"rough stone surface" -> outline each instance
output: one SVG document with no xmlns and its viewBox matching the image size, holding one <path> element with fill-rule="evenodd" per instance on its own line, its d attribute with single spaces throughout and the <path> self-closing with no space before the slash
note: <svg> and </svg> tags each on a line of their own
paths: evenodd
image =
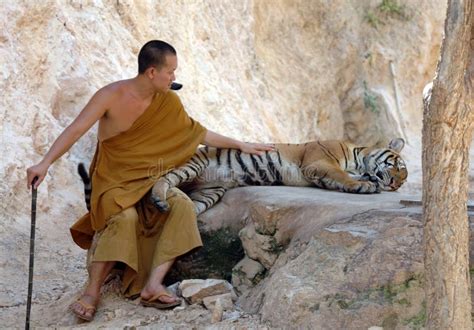
<svg viewBox="0 0 474 330">
<path fill-rule="evenodd" d="M 285 262 L 272 268 L 272 274 L 253 288 L 248 296 L 242 299 L 243 305 L 249 309 L 259 308 L 263 320 L 269 321 L 271 325 L 278 327 L 298 326 L 303 327 L 330 324 L 335 328 L 346 328 L 355 329 L 376 326 L 391 327 L 395 325 L 416 326 L 424 314 L 422 227 L 419 213 L 402 210 L 383 211 L 371 210 L 337 221 L 314 232 L 313 237 L 304 245 L 296 247 L 297 252 L 286 251 Z M 277 319 L 283 312 L 287 317 Z"/>
</svg>

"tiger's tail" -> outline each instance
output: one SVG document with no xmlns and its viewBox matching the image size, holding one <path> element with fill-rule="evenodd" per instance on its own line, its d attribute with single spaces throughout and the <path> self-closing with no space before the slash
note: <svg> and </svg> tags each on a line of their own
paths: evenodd
<svg viewBox="0 0 474 330">
<path fill-rule="evenodd" d="M 89 212 L 90 210 L 90 201 L 92 189 L 92 186 L 90 177 L 83 163 L 79 163 L 78 168 L 78 172 L 84 184 L 84 190 L 86 206 L 88 210 Z"/>
</svg>

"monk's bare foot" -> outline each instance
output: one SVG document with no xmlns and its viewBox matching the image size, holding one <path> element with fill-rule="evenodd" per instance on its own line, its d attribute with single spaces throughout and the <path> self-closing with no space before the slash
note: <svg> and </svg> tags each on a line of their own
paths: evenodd
<svg viewBox="0 0 474 330">
<path fill-rule="evenodd" d="M 94 317 L 97 307 L 100 298 L 92 295 L 84 294 L 77 300 L 69 306 L 69 309 L 79 318 L 87 321 L 91 321 Z"/>
<path fill-rule="evenodd" d="M 158 285 L 153 285 L 147 284 L 143 290 L 142 290 L 140 295 L 142 300 L 149 300 L 155 297 L 159 297 L 158 300 L 163 303 L 174 303 L 178 301 L 179 301 L 179 299 L 170 294 L 167 290 L 166 287 L 160 284 Z"/>
</svg>

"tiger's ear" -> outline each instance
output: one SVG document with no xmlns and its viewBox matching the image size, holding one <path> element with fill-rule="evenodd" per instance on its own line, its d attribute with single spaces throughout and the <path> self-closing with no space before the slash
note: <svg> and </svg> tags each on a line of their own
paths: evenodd
<svg viewBox="0 0 474 330">
<path fill-rule="evenodd" d="M 403 148 L 404 148 L 405 144 L 405 142 L 403 138 L 395 138 L 397 139 L 392 139 L 389 144 L 388 148 L 392 149 L 393 150 L 398 153 L 400 153 Z"/>
</svg>

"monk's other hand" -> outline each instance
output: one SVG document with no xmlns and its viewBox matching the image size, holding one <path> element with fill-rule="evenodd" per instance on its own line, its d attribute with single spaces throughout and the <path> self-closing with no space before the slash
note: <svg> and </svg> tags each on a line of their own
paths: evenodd
<svg viewBox="0 0 474 330">
<path fill-rule="evenodd" d="M 261 155 L 263 152 L 267 151 L 271 151 L 275 150 L 275 146 L 273 144 L 253 143 L 242 143 L 241 147 L 240 145 L 240 150 L 245 153 Z"/>
<path fill-rule="evenodd" d="M 39 185 L 40 185 L 47 173 L 49 166 L 48 164 L 41 162 L 27 169 L 27 187 L 29 190 L 36 176 L 38 178 L 34 185 L 35 190 Z"/>
</svg>

